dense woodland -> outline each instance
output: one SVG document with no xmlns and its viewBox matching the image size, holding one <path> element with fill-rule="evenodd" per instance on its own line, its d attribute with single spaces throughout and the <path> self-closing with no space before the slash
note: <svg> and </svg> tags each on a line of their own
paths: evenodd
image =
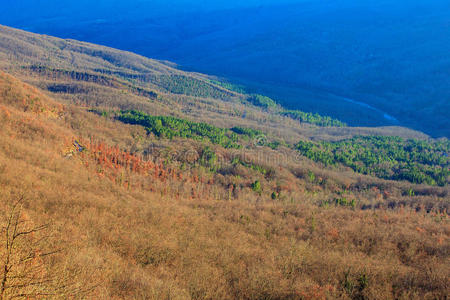
<svg viewBox="0 0 450 300">
<path fill-rule="evenodd" d="M 381 178 L 399 180 L 407 180 L 411 182 L 420 184 L 423 183 L 431 185 L 445 185 L 449 183 L 450 171 L 450 141 L 432 142 L 413 140 L 405 140 L 398 137 L 390 137 L 370 136 L 368 137 L 355 137 L 351 139 L 335 142 L 322 142 L 318 143 L 301 141 L 297 145 L 297 149 L 305 156 L 315 161 L 320 162 L 327 166 L 335 165 L 340 163 L 345 165 L 360 173 L 374 175 Z"/>
<path fill-rule="evenodd" d="M 303 122 L 325 127 L 345 127 L 346 125 L 345 123 L 333 118 L 326 116 L 322 116 L 316 113 L 310 113 L 304 112 L 297 110 L 285 110 L 279 113 L 282 115 L 287 116 L 296 120 Z"/>
<path fill-rule="evenodd" d="M 214 144 L 218 144 L 225 148 L 238 148 L 241 146 L 237 144 L 238 138 L 237 134 L 225 129 L 220 128 L 204 123 L 197 123 L 169 116 L 153 116 L 137 111 L 122 111 L 117 113 L 117 119 L 124 123 L 141 125 L 145 127 L 147 131 L 152 133 L 159 137 L 171 139 L 174 137 L 190 138 L 196 140 L 208 140 Z"/>
<path fill-rule="evenodd" d="M 151 81 L 165 90 L 171 93 L 188 95 L 198 97 L 208 97 L 220 99 L 226 99 L 233 95 L 230 91 L 225 89 L 221 89 L 205 81 L 201 80 L 195 78 L 182 75 L 160 75 L 152 78 L 151 77 Z"/>
</svg>

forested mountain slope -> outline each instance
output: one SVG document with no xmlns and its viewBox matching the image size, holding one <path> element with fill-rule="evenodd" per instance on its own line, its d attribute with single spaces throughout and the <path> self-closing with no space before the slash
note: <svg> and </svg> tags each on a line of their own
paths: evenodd
<svg viewBox="0 0 450 300">
<path fill-rule="evenodd" d="M 368 170 L 379 170 L 373 160 L 388 158 L 394 173 L 396 166 L 429 176 L 448 170 L 448 145 L 417 132 L 397 127 L 383 128 L 352 128 L 322 116 L 286 111 L 263 96 L 242 94 L 237 88 L 207 76 L 179 71 L 171 65 L 116 50 L 79 42 L 45 37 L 1 26 L 0 40 L 0 102 L 0 190 L 1 220 L 0 274 L 3 278 L 1 296 L 91 299 L 147 298 L 152 299 L 325 299 L 444 298 L 448 293 L 448 254 L 450 231 L 448 221 L 449 194 L 448 175 L 441 181 L 418 183 L 411 179 L 378 178 L 376 173 L 361 174 L 354 166 L 367 164 Z M 348 156 L 349 162 L 341 161 L 341 155 L 372 152 L 373 145 L 388 145 L 392 139 L 399 139 L 411 155 L 411 164 L 401 165 L 404 156 L 381 151 L 372 153 L 369 162 L 357 156 Z M 322 146 L 329 150 L 336 146 L 339 152 L 326 152 L 333 163 L 328 165 L 312 155 Z M 412 155 L 420 145 L 425 157 Z M 415 149 L 407 149 L 413 141 Z"/>
<path fill-rule="evenodd" d="M 97 106 L 101 105 L 113 107 L 124 101 L 128 103 L 138 100 L 132 96 L 145 96 L 139 100 L 139 106 L 159 105 L 154 100 L 158 98 L 160 102 L 170 103 L 171 114 L 179 112 L 188 115 L 199 116 L 198 108 L 202 106 L 202 118 L 210 119 L 214 122 L 221 122 L 209 115 L 219 112 L 235 118 L 237 122 L 254 122 L 259 126 L 273 122 L 274 117 L 262 110 L 247 104 L 255 104 L 254 95 L 245 95 L 241 89 L 208 76 L 196 73 L 183 72 L 175 68 L 173 64 L 150 59 L 130 53 L 96 45 L 72 40 L 65 40 L 43 35 L 38 35 L 0 25 L 0 49 L 1 65 L 3 69 L 17 74 L 27 81 L 32 82 L 51 92 L 86 102 L 91 100 Z M 403 128 L 390 127 L 370 128 L 348 128 L 337 131 L 331 128 L 320 128 L 320 135 L 340 136 L 344 137 L 354 134 L 380 134 L 424 138 L 423 134 Z M 283 125 L 278 134 L 286 135 L 283 133 L 301 130 L 303 134 L 310 136 L 314 134 L 307 122 L 302 122 L 304 126 L 297 126 L 287 119 L 314 121 L 314 118 L 300 118 L 298 113 L 279 111 L 281 116 L 290 116 L 290 118 L 276 117 L 276 122 Z M 193 105 L 194 97 L 198 101 Z M 115 93 L 119 88 L 122 93 Z M 264 103 L 261 108 L 268 108 Z M 294 126 L 296 130 L 289 130 Z M 223 100 L 218 102 L 214 99 Z M 87 97 L 88 92 L 91 97 Z"/>
<path fill-rule="evenodd" d="M 449 136 L 450 121 L 449 92 L 449 66 L 446 57 L 450 50 L 449 32 L 450 6 L 448 0 L 411 1 L 375 0 L 355 1 L 351 0 L 325 1 L 302 0 L 282 1 L 146 1 L 137 0 L 124 2 L 99 1 L 94 4 L 85 1 L 69 5 L 53 0 L 39 1 L 19 0 L 5 8 L 0 18 L 12 26 L 66 38 L 73 38 L 127 50 L 147 56 L 174 61 L 189 69 L 227 77 L 244 84 L 253 91 L 271 96 L 289 107 L 333 116 L 353 126 L 401 125 L 423 131 L 434 137 Z M 41 10 L 34 9 L 38 4 Z"/>
</svg>

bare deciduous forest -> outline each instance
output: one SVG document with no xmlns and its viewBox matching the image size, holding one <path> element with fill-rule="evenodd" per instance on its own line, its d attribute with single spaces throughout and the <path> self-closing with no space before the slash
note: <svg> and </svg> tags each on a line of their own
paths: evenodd
<svg viewBox="0 0 450 300">
<path fill-rule="evenodd" d="M 210 76 L 182 71 L 167 63 L 92 44 L 37 35 L 1 26 L 0 31 L 0 202 L 1 209 L 0 260 L 1 298 L 148 299 L 445 299 L 448 295 L 450 233 L 448 209 L 450 199 L 448 141 L 432 139 L 423 133 L 400 127 L 350 127 L 327 116 L 286 113 L 285 108 L 261 96 L 249 95 Z M 411 172 L 428 176 L 435 181 L 418 182 L 413 177 L 397 178 L 377 173 L 385 165 L 392 172 Z M 392 146 L 391 139 L 400 139 L 398 153 L 372 151 L 373 145 Z M 410 151 L 408 158 L 417 164 L 402 164 L 403 151 Z M 355 166 L 366 167 L 374 172 L 365 172 Z"/>
</svg>

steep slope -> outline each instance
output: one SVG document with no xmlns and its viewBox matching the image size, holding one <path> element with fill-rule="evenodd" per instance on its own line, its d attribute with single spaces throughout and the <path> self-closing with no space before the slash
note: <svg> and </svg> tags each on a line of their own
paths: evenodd
<svg viewBox="0 0 450 300">
<path fill-rule="evenodd" d="M 450 232 L 447 215 L 448 189 L 393 184 L 347 173 L 346 178 L 340 173 L 326 173 L 306 161 L 296 162 L 265 161 L 274 170 L 263 175 L 260 168 L 245 167 L 251 162 L 255 164 L 258 158 L 251 155 L 236 167 L 226 162 L 236 158 L 231 150 L 208 145 L 223 156 L 223 174 L 210 171 L 211 165 L 205 160 L 205 143 L 180 139 L 170 141 L 145 135 L 144 128 L 122 124 L 71 105 L 61 104 L 10 75 L 0 73 L 0 190 L 3 224 L 7 224 L 12 204 L 22 197 L 20 214 L 11 214 L 26 226 L 43 229 L 23 239 L 18 238 L 13 253 L 20 263 L 10 267 L 2 296 L 9 297 L 20 294 L 28 297 L 114 299 L 128 298 L 173 299 L 254 299 L 267 298 L 290 299 L 354 298 L 358 297 L 379 298 L 440 298 L 448 294 L 446 279 L 449 275 L 446 265 Z M 149 141 L 157 151 L 148 152 L 144 158 L 139 149 L 148 149 Z M 19 259 L 32 252 L 33 263 L 26 264 Z M 335 192 L 342 196 L 338 202 L 326 202 Z M 417 196 L 402 196 L 402 190 L 414 190 Z M 32 280 L 21 279 L 23 274 L 40 274 Z M 0 250 L 2 271 L 6 252 L 3 246 Z M 374 211 L 359 208 L 374 203 Z M 391 209 L 403 202 L 409 207 Z M 269 155 L 271 150 L 264 147 L 260 150 Z M 3 231 L 0 239 L 7 239 Z M 247 153 L 255 152 L 249 147 Z"/>
<path fill-rule="evenodd" d="M 83 105 L 113 108 L 133 108 L 159 114 L 185 116 L 195 120 L 205 121 L 220 126 L 227 124 L 250 126 L 254 128 L 262 128 L 266 131 L 293 141 L 303 137 L 311 137 L 323 139 L 335 139 L 349 137 L 356 134 L 398 135 L 408 138 L 414 137 L 425 138 L 424 134 L 404 128 L 392 127 L 366 128 L 318 128 L 309 124 L 281 116 L 253 106 L 248 102 L 249 96 L 233 91 L 233 86 L 225 84 L 205 75 L 185 72 L 175 69 L 173 65 L 145 58 L 131 53 L 91 44 L 29 33 L 0 25 L 0 55 L 3 59 L 0 62 L 2 69 L 15 74 L 26 81 L 49 91 L 58 96 Z M 222 121 L 226 115 L 227 122 Z"/>
<path fill-rule="evenodd" d="M 346 127 L 342 122 L 328 117 L 296 111 L 286 110 L 267 97 L 260 95 L 250 95 L 243 93 L 242 88 L 199 74 L 183 72 L 156 61 L 125 52 L 99 46 L 78 42 L 37 35 L 4 27 L 2 33 L 4 43 L 1 43 L 4 55 L 10 58 L 4 61 L 4 68 L 32 84 L 46 90 L 57 97 L 108 114 L 116 115 L 118 111 L 131 109 L 152 115 L 169 115 L 176 118 L 211 124 L 222 128 L 241 127 L 257 129 L 272 146 L 284 144 L 293 149 L 298 141 L 310 138 L 316 140 L 329 140 L 333 141 L 352 138 L 356 135 L 392 135 L 410 138 L 426 138 L 423 134 L 397 127 L 381 128 L 358 128 Z M 379 153 L 375 160 L 376 166 L 367 166 L 374 163 L 373 159 L 366 156 L 358 158 L 357 164 L 363 164 L 370 169 L 379 168 L 383 162 L 388 162 L 391 175 L 382 175 L 387 179 L 405 179 L 418 183 L 425 183 L 445 185 L 448 179 L 448 161 L 445 157 L 448 151 L 447 142 L 439 143 L 431 141 L 429 156 L 443 156 L 441 160 L 429 157 L 416 161 L 405 162 L 403 156 L 388 150 Z M 359 172 L 368 168 L 355 167 L 347 160 L 337 161 Z M 373 173 L 365 171 L 363 173 L 381 176 L 379 172 Z"/>
<path fill-rule="evenodd" d="M 216 1 L 205 6 L 217 8 L 205 11 L 198 8 L 199 1 L 192 1 L 180 8 L 173 4 L 168 6 L 154 1 L 130 1 L 125 11 L 119 1 L 95 4 L 103 9 L 87 10 L 83 4 L 61 8 L 57 1 L 47 1 L 43 3 L 47 8 L 36 14 L 33 1 L 22 1 L 20 17 L 5 16 L 12 26 L 62 37 L 70 37 L 128 50 L 147 56 L 173 60 L 190 69 L 234 78 L 259 92 L 280 100 L 287 106 L 334 116 L 352 125 L 358 124 L 368 126 L 388 124 L 400 124 L 424 131 L 435 137 L 449 136 L 449 79 L 447 54 L 450 50 L 448 22 L 450 11 L 449 1 L 443 0 L 412 0 L 405 2 L 389 0 L 366 0 L 362 2 L 343 0 L 329 2 L 304 0 L 285 5 L 278 1 L 263 1 L 272 5 L 251 5 L 247 8 L 238 7 L 230 1 L 228 10 Z M 16 4 L 9 7 L 13 15 L 21 4 Z M 28 12 L 33 13 L 28 18 L 21 17 Z M 385 118 L 385 113 L 394 118 Z"/>
<path fill-rule="evenodd" d="M 154 299 L 239 299 L 410 298 L 423 299 L 444 298 L 447 294 L 449 231 L 448 219 L 450 185 L 435 186 L 383 179 L 354 172 L 353 166 L 361 166 L 366 161 L 352 161 L 353 165 L 338 163 L 331 167 L 321 163 L 322 156 L 306 158 L 329 143 L 362 134 L 398 135 L 421 138 L 417 145 L 425 147 L 427 156 L 409 157 L 411 171 L 419 162 L 423 172 L 448 170 L 448 154 L 424 135 L 396 127 L 383 128 L 322 127 L 298 120 L 329 120 L 322 117 L 284 110 L 278 106 L 255 106 L 270 101 L 262 96 L 241 94 L 236 88 L 202 75 L 183 72 L 165 64 L 116 50 L 74 41 L 67 41 L 0 27 L 2 66 L 9 74 L 0 71 L 0 197 L 2 231 L 0 237 L 0 277 L 5 279 L 1 296 L 96 299 L 147 298 Z M 384 142 L 381 137 L 367 137 L 366 145 L 340 141 L 350 153 L 370 154 L 370 169 L 378 170 L 384 163 L 369 141 Z M 24 232 L 16 238 L 15 247 L 8 247 L 14 225 L 14 219 Z M 393 163 L 404 158 L 394 154 L 386 157 Z M 302 154 L 302 144 L 314 150 Z M 335 159 L 346 152 L 338 149 Z"/>
</svg>

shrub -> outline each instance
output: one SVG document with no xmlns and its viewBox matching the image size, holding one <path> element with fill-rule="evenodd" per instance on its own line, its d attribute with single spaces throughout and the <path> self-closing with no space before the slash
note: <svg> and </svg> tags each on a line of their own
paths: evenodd
<svg viewBox="0 0 450 300">
<path fill-rule="evenodd" d="M 257 180 L 253 183 L 252 183 L 251 187 L 253 190 L 254 191 L 258 193 L 261 193 L 262 191 L 262 189 L 261 184 L 259 180 Z"/>
</svg>

